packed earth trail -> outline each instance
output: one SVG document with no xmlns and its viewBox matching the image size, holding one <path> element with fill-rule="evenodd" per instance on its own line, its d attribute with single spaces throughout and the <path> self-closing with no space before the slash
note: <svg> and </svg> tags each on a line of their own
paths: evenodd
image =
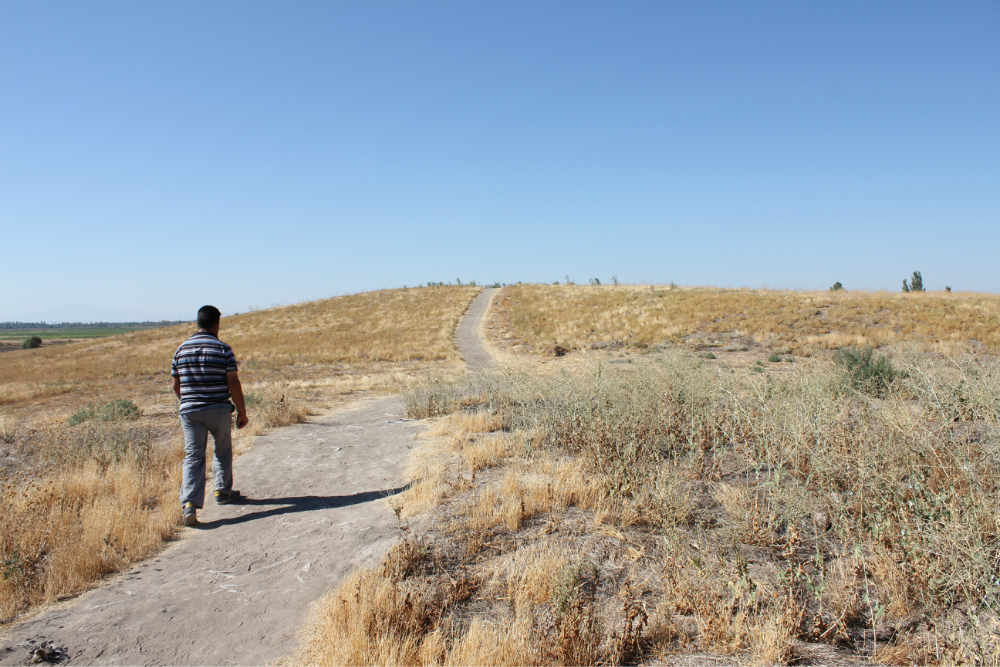
<svg viewBox="0 0 1000 667">
<path fill-rule="evenodd" d="M 375 563 L 399 535 L 397 520 L 383 498 L 401 490 L 403 466 L 421 426 L 404 418 L 404 408 L 398 396 L 359 401 L 308 422 L 258 437 L 252 449 L 234 462 L 235 487 L 249 497 L 244 503 L 217 507 L 210 498 L 199 515 L 200 527 L 183 530 L 179 540 L 109 583 L 6 629 L 0 642 L 0 665 L 27 664 L 30 649 L 45 642 L 64 649 L 68 664 L 132 665 L 260 665 L 278 661 L 296 650 L 296 636 L 313 602 L 337 585 L 350 570 Z M 484 290 L 474 301 L 456 329 L 455 340 L 470 370 L 490 364 L 490 357 L 479 335 L 481 322 L 495 290 Z"/>
</svg>

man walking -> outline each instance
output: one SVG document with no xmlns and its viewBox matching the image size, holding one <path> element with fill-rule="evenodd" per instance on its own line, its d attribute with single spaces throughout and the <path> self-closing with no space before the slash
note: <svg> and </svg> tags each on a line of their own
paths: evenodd
<svg viewBox="0 0 1000 667">
<path fill-rule="evenodd" d="M 217 308 L 206 305 L 198 311 L 198 331 L 180 346 L 174 355 L 171 372 L 173 389 L 180 401 L 179 413 L 185 440 L 185 454 L 180 498 L 185 526 L 197 525 L 197 510 L 203 508 L 206 483 L 206 450 L 208 433 L 212 434 L 214 442 L 214 473 L 215 499 L 218 504 L 227 504 L 240 498 L 240 492 L 232 489 L 232 454 L 231 433 L 233 402 L 237 413 L 237 428 L 243 428 L 248 422 L 235 356 L 230 346 L 218 339 L 221 314 Z"/>
</svg>

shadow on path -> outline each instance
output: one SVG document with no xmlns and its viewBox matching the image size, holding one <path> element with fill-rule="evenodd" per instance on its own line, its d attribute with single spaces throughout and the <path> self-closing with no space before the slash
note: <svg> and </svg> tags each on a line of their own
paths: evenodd
<svg viewBox="0 0 1000 667">
<path fill-rule="evenodd" d="M 259 499 L 255 498 L 245 498 L 237 504 L 245 506 L 281 506 L 271 509 L 252 512 L 239 516 L 197 523 L 195 528 L 211 529 L 279 515 L 343 507 L 365 503 L 399 494 L 407 489 L 409 485 L 386 490 L 363 492 L 345 496 L 303 496 Z"/>
</svg>

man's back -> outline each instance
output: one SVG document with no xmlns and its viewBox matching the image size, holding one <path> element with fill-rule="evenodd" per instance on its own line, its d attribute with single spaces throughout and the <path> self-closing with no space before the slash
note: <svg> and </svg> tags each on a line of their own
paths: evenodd
<svg viewBox="0 0 1000 667">
<path fill-rule="evenodd" d="M 180 413 L 184 414 L 211 406 L 228 403 L 231 397 L 226 375 L 228 371 L 237 371 L 237 363 L 232 349 L 210 332 L 200 331 L 193 335 L 178 348 L 174 356 L 171 375 L 180 379 Z"/>
</svg>

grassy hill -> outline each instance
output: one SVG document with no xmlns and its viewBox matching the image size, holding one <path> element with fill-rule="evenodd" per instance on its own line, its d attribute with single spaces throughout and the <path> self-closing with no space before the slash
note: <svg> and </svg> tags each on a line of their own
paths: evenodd
<svg viewBox="0 0 1000 667">
<path fill-rule="evenodd" d="M 289 367 L 324 365 L 360 365 L 389 362 L 453 361 L 459 358 L 450 337 L 458 319 L 479 288 L 470 287 L 427 287 L 362 293 L 232 316 L 222 317 L 220 337 L 233 347 L 242 368 L 253 373 L 273 374 Z M 137 380 L 168 372 L 174 350 L 193 330 L 193 325 L 180 325 L 73 343 L 58 347 L 12 352 L 0 355 L 0 405 L 73 390 L 77 387 L 130 379 Z M 288 378 L 297 376 L 289 369 Z"/>
<path fill-rule="evenodd" d="M 632 286 L 520 285 L 505 288 L 499 314 L 506 334 L 530 350 L 541 352 L 555 344 L 572 349 L 606 349 L 609 344 L 641 350 L 656 345 L 685 343 L 693 347 L 724 347 L 728 345 L 756 345 L 770 351 L 806 356 L 846 346 L 914 344 L 927 351 L 951 353 L 972 348 L 1000 352 L 1000 295 L 971 293 L 803 292 L 766 290 Z"/>
</svg>

